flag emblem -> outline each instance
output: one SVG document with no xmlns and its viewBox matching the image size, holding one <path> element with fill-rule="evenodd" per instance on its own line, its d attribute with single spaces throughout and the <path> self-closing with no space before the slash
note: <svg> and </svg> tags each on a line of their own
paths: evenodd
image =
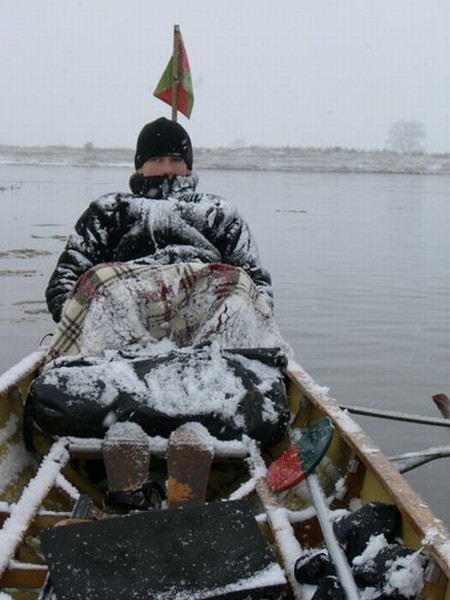
<svg viewBox="0 0 450 600">
<path fill-rule="evenodd" d="M 189 118 L 191 114 L 194 102 L 194 97 L 190 67 L 186 51 L 179 27 L 175 24 L 174 31 L 174 51 L 153 93 L 154 96 L 172 106 L 172 118 L 176 121 L 176 112 L 180 112 Z"/>
</svg>

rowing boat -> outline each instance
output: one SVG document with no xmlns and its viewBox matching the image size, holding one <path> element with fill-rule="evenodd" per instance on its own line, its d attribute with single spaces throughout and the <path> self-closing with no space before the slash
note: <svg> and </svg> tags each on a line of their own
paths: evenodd
<svg viewBox="0 0 450 600">
<path fill-rule="evenodd" d="M 334 566 L 333 576 L 344 590 L 328 597 L 364 598 L 387 597 L 450 600 L 450 532 L 355 421 L 298 364 L 290 362 L 285 376 L 292 417 L 290 435 L 264 453 L 252 440 L 219 441 L 193 427 L 174 441 L 139 434 L 130 441 L 122 430 L 109 446 L 103 439 L 64 437 L 37 440 L 35 455 L 26 452 L 22 435 L 23 407 L 30 383 L 45 359 L 44 352 L 34 352 L 0 377 L 0 477 L 1 481 L 0 598 L 149 598 L 316 598 L 321 582 L 299 581 L 299 559 L 325 547 Z M 383 597 L 370 586 L 363 589 L 354 574 L 356 561 L 348 559 L 336 523 L 369 506 L 395 506 L 399 515 L 394 542 L 408 549 L 406 573 L 420 562 L 421 581 L 402 596 L 386 593 Z M 134 463 L 151 454 L 150 468 L 167 475 L 168 500 L 162 492 L 152 510 L 131 510 L 112 515 L 104 509 L 104 495 L 79 465 L 101 460 L 122 472 L 131 477 Z M 303 453 L 302 440 L 325 419 L 330 425 L 330 437 L 319 457 L 287 486 L 273 484 L 268 473 L 285 475 L 286 455 L 292 447 Z M 207 503 L 202 495 L 202 478 L 192 473 L 196 465 L 207 474 Z M 122 592 L 106 593 L 105 582 L 115 580 Z M 82 563 L 83 545 L 88 546 L 88 564 Z M 124 550 L 128 535 L 135 541 Z M 124 453 L 120 458 L 113 448 L 120 447 Z M 92 571 L 80 576 L 81 567 Z M 102 594 L 93 583 L 98 580 Z M 152 577 L 143 574 L 145 568 Z"/>
</svg>

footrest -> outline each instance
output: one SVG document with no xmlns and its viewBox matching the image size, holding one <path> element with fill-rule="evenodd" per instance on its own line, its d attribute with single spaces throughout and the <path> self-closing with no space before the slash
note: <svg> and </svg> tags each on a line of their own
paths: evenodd
<svg viewBox="0 0 450 600">
<path fill-rule="evenodd" d="M 207 483 L 211 465 L 214 455 L 214 447 L 212 438 L 204 426 L 195 422 L 189 422 L 175 429 L 169 439 L 167 453 L 168 481 L 168 507 L 173 508 L 203 504 L 206 499 Z"/>
<path fill-rule="evenodd" d="M 141 487 L 148 479 L 150 459 L 150 451 L 147 436 L 138 424 L 130 422 L 112 424 L 105 437 L 102 446 L 104 460 L 108 481 L 108 487 L 110 491 L 127 490 L 134 490 Z"/>
<path fill-rule="evenodd" d="M 49 567 L 55 593 L 58 600 L 84 600 L 89 597 L 116 600 L 167 598 L 216 599 L 277 598 L 286 586 L 286 580 L 281 569 L 274 559 L 245 501 L 232 501 L 175 509 L 146 512 L 54 529 L 43 533 L 43 548 Z"/>
</svg>

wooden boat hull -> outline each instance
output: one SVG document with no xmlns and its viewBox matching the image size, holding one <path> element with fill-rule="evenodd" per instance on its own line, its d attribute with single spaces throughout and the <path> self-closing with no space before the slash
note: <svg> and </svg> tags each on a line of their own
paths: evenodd
<svg viewBox="0 0 450 600">
<path fill-rule="evenodd" d="M 40 549 L 39 534 L 69 516 L 80 492 L 88 492 L 101 509 L 102 495 L 70 465 L 72 459 L 102 457 L 102 440 L 61 439 L 50 447 L 42 444 L 40 470 L 35 458 L 24 451 L 21 429 L 24 399 L 33 376 L 42 363 L 44 355 L 38 352 L 31 355 L 0 378 L 0 478 L 2 482 L 0 500 L 2 528 L 0 532 L 0 588 L 15 598 L 36 598 L 47 577 L 47 568 Z M 424 549 L 430 557 L 420 598 L 432 600 L 450 600 L 450 536 L 446 527 L 431 511 L 373 442 L 346 412 L 296 364 L 291 364 L 286 378 L 293 419 L 292 430 L 307 428 L 326 415 L 334 426 L 333 439 L 325 457 L 317 469 L 317 477 L 332 510 L 347 509 L 356 500 L 363 504 L 376 501 L 395 505 L 401 513 L 401 537 L 405 545 L 412 549 Z M 215 487 L 215 497 L 219 499 L 247 499 L 255 506 L 254 495 L 263 509 L 257 521 L 270 544 L 274 548 L 287 578 L 289 597 L 303 598 L 302 586 L 294 580 L 294 562 L 307 547 L 323 543 L 323 534 L 316 515 L 318 507 L 312 506 L 305 482 L 286 492 L 276 495 L 269 489 L 264 478 L 265 463 L 256 446 L 247 442 L 214 442 L 214 453 L 221 463 L 228 460 L 242 463 L 245 458 L 250 467 L 245 481 L 227 482 L 226 490 Z M 149 440 L 153 454 L 164 458 L 168 445 L 162 439 Z M 288 438 L 271 450 L 274 457 L 279 455 L 289 443 Z"/>
</svg>

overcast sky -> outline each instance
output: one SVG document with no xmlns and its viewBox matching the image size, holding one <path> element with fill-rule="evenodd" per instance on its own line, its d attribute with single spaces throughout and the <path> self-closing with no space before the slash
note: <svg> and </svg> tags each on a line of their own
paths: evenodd
<svg viewBox="0 0 450 600">
<path fill-rule="evenodd" d="M 380 149 L 385 147 L 391 124 L 402 119 L 422 121 L 426 131 L 425 150 L 432 152 L 450 152 L 450 0 L 0 0 L 0 144 L 31 145 L 57 144 L 83 146 L 87 141 L 101 147 L 134 147 L 136 137 L 143 124 L 161 115 L 170 117 L 170 107 L 151 95 L 172 53 L 172 26 L 179 23 L 191 65 L 196 103 L 189 121 L 181 115 L 179 120 L 191 134 L 195 146 L 261 145 L 338 146 L 354 148 Z"/>
</svg>

